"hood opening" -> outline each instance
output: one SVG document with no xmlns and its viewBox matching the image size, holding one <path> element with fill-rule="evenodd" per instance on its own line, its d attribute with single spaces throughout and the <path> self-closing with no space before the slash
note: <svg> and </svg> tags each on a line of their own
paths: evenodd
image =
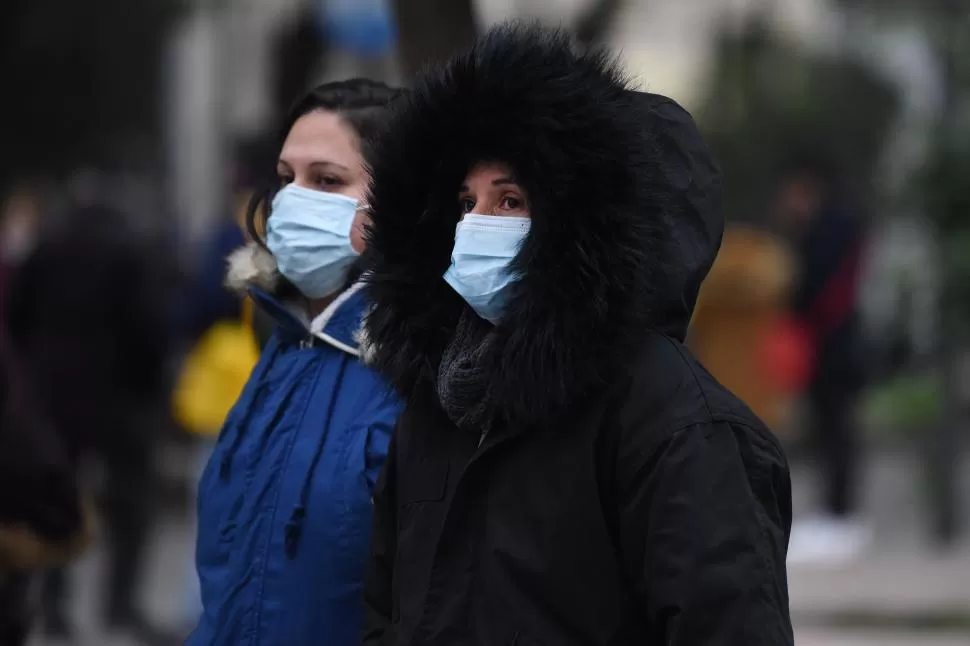
<svg viewBox="0 0 970 646">
<path fill-rule="evenodd" d="M 500 421 L 526 425 L 539 424 L 568 413 L 611 380 L 649 329 L 683 339 L 700 283 L 714 259 L 721 234 L 718 171 L 688 113 L 667 98 L 631 91 L 614 61 L 603 53 L 577 54 L 565 33 L 511 23 L 492 29 L 466 53 L 425 75 L 397 107 L 389 132 L 380 143 L 373 165 L 372 222 L 365 259 L 372 310 L 366 323 L 373 361 L 405 397 L 421 386 L 433 387 L 442 354 L 466 305 L 441 278 L 449 264 L 459 212 L 458 188 L 471 164 L 488 159 L 509 164 L 530 199 L 531 230 L 513 264 L 523 277 L 514 285 L 505 315 L 492 331 L 495 354 L 487 359 L 489 404 Z"/>
</svg>

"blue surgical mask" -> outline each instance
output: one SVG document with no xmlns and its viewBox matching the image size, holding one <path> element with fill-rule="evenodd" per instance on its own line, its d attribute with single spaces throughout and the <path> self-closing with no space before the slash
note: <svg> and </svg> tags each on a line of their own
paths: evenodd
<svg viewBox="0 0 970 646">
<path fill-rule="evenodd" d="M 289 183 L 274 198 L 267 230 L 267 246 L 276 260 L 280 273 L 308 298 L 321 298 L 332 294 L 341 288 L 352 264 L 359 255 L 351 246 L 350 235 L 356 213 L 359 209 L 357 200 L 341 195 L 312 190 Z"/>
<path fill-rule="evenodd" d="M 518 252 L 530 229 L 531 220 L 526 217 L 497 216 L 469 214 L 457 226 L 454 248 L 451 263 L 444 275 L 444 279 L 472 308 L 480 317 L 494 324 L 500 320 L 508 300 L 509 288 L 519 277 L 510 270 L 509 265 Z"/>
</svg>

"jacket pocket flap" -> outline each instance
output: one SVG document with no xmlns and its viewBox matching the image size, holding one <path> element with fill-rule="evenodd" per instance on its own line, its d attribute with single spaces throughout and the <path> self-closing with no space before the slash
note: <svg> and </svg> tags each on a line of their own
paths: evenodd
<svg viewBox="0 0 970 646">
<path fill-rule="evenodd" d="M 436 463 L 431 460 L 422 460 L 403 473 L 399 473 L 399 504 L 403 507 L 414 503 L 442 501 L 445 497 L 449 470 L 447 463 Z"/>
</svg>

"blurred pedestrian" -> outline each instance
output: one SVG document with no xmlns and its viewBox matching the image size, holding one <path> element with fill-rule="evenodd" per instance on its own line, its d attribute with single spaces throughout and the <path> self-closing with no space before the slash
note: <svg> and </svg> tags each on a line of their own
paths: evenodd
<svg viewBox="0 0 970 646">
<path fill-rule="evenodd" d="M 39 236 L 41 220 L 41 198 L 34 188 L 27 185 L 18 185 L 9 190 L 4 197 L 0 227 L 0 258 L 7 265 L 16 265 L 21 263 L 33 250 Z"/>
<path fill-rule="evenodd" d="M 392 124 L 375 161 L 367 284 L 373 307 L 366 319 L 367 345 L 375 365 L 389 376 L 406 401 L 376 496 L 372 558 L 365 587 L 367 618 L 365 644 L 661 644 L 688 646 L 793 644 L 784 561 L 792 506 L 787 462 L 772 434 L 745 406 L 711 378 L 682 345 L 692 308 L 721 241 L 720 173 L 689 114 L 669 98 L 630 91 L 612 61 L 601 54 L 578 55 L 563 33 L 511 25 L 492 29 L 470 51 L 422 78 Z"/>
<path fill-rule="evenodd" d="M 91 204 L 70 209 L 63 224 L 43 239 L 21 268 L 12 284 L 7 314 L 10 335 L 40 409 L 48 411 L 59 435 L 65 439 L 68 457 L 76 467 L 85 456 L 95 456 L 102 461 L 107 476 L 102 498 L 109 552 L 105 607 L 107 625 L 130 631 L 150 639 L 158 634 L 138 607 L 138 589 L 150 527 L 156 504 L 156 475 L 155 454 L 160 412 L 166 399 L 165 366 L 169 351 L 168 301 L 160 281 L 165 259 L 151 252 L 128 227 L 123 215 L 108 207 Z M 69 636 L 65 571 L 53 571 L 44 590 L 45 622 L 49 634 Z"/>
<path fill-rule="evenodd" d="M 750 227 L 734 226 L 727 229 L 717 258 L 701 289 L 690 328 L 689 346 L 704 366 L 718 381 L 741 399 L 776 433 L 787 428 L 794 394 L 784 381 L 765 368 L 765 341 L 772 333 L 779 319 L 785 315 L 793 278 L 793 260 L 782 240 L 768 232 Z"/>
<path fill-rule="evenodd" d="M 369 216 L 364 199 L 369 180 L 366 162 L 383 131 L 388 106 L 399 92 L 373 80 L 355 79 L 318 86 L 297 103 L 284 123 L 276 166 L 278 188 L 252 206 L 247 224 L 254 243 L 230 257 L 229 285 L 247 293 L 276 319 L 276 331 L 225 423 L 199 485 L 197 561 L 203 604 L 202 619 L 186 643 L 190 646 L 213 646 L 247 641 L 265 646 L 357 645 L 363 616 L 360 599 L 371 517 L 371 498 L 400 406 L 387 384 L 360 362 L 357 335 L 365 307 L 358 264 Z"/>
<path fill-rule="evenodd" d="M 865 242 L 865 230 L 861 216 L 849 206 L 833 164 L 819 155 L 800 155 L 783 169 L 777 192 L 776 215 L 782 227 L 790 233 L 797 251 L 798 275 L 791 306 L 792 322 L 814 358 L 806 384 L 806 398 L 810 410 L 809 431 L 817 449 L 824 483 L 822 509 L 818 514 L 798 519 L 793 527 L 789 556 L 789 563 L 840 563 L 859 556 L 871 541 L 871 531 L 859 516 L 857 497 L 861 442 L 856 418 L 860 393 L 865 383 L 866 355 L 858 311 L 859 285 Z"/>
<path fill-rule="evenodd" d="M 251 301 L 246 293 L 241 294 L 227 285 L 226 278 L 227 259 L 233 251 L 254 242 L 247 223 L 250 218 L 249 212 L 255 201 L 259 212 L 254 217 L 261 227 L 265 220 L 263 210 L 267 207 L 264 193 L 267 186 L 274 186 L 278 181 L 274 162 L 280 150 L 276 135 L 245 140 L 236 147 L 234 179 L 230 213 L 219 221 L 204 245 L 201 264 L 192 292 L 193 305 L 188 308 L 190 315 L 189 338 L 194 340 L 216 320 L 237 320 L 241 317 L 251 317 L 251 324 L 261 350 L 275 333 L 276 321 L 265 309 L 249 307 L 246 303 Z M 258 233 L 266 235 L 261 228 Z"/>
<path fill-rule="evenodd" d="M 19 646 L 25 642 L 39 609 L 41 583 L 45 568 L 64 565 L 86 544 L 90 528 L 83 513 L 74 468 L 68 457 L 65 443 L 35 399 L 7 337 L 5 326 L 0 326 L 0 645 Z M 32 251 L 40 225 L 41 209 L 36 194 L 18 188 L 7 195 L 0 209 L 0 265 L 3 271 L 2 297 L 5 302 L 8 272 L 15 270 Z"/>
<path fill-rule="evenodd" d="M 242 314 L 242 308 L 239 297 L 225 288 L 225 270 L 226 260 L 232 252 L 246 244 L 243 225 L 234 217 L 227 217 L 220 220 L 209 234 L 202 249 L 199 270 L 193 275 L 184 306 L 186 320 L 183 332 L 186 340 L 190 342 L 198 341 L 215 323 L 225 320 L 238 320 Z"/>
<path fill-rule="evenodd" d="M 42 216 L 41 197 L 35 188 L 27 184 L 14 184 L 3 196 L 0 205 L 0 327 L 5 319 L 5 310 L 9 286 L 13 274 L 33 251 L 41 232 Z"/>
<path fill-rule="evenodd" d="M 63 441 L 35 403 L 6 342 L 0 340 L 0 645 L 17 646 L 25 642 L 40 608 L 40 593 L 45 569 L 66 565 L 87 543 L 91 528 L 82 510 L 75 472 Z"/>
</svg>

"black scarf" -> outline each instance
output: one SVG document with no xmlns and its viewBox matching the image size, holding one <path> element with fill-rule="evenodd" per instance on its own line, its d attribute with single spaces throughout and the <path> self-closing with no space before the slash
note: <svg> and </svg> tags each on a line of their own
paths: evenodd
<svg viewBox="0 0 970 646">
<path fill-rule="evenodd" d="M 495 423 L 495 408 L 488 405 L 491 397 L 490 376 L 491 361 L 499 354 L 493 326 L 476 315 L 471 309 L 466 307 L 459 320 L 452 337 L 443 353 L 437 375 L 437 391 L 441 405 L 451 421 L 462 430 L 477 431 L 483 439 Z"/>
</svg>

